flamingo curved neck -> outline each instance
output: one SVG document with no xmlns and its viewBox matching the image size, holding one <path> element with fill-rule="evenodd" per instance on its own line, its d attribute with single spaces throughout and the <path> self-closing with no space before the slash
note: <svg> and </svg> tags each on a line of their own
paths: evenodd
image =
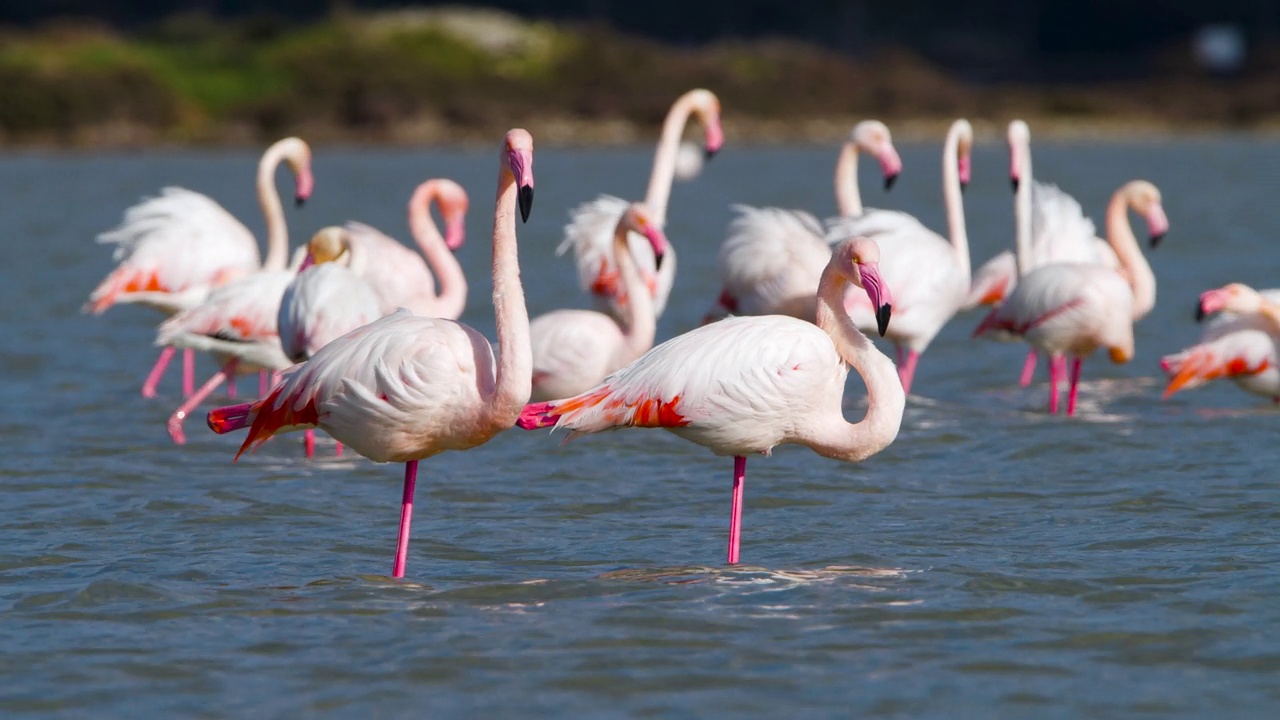
<svg viewBox="0 0 1280 720">
<path fill-rule="evenodd" d="M 861 376 L 868 393 L 868 410 L 863 419 L 855 424 L 842 418 L 818 417 L 804 442 L 821 455 L 848 462 L 861 461 L 887 447 L 896 438 L 905 406 L 905 395 L 894 363 L 876 348 L 872 342 L 856 328 L 844 310 L 843 299 L 847 283 L 830 263 L 824 271 L 819 285 L 816 312 L 816 324 L 829 335 L 839 356 Z"/>
<path fill-rule="evenodd" d="M 628 228 L 620 223 L 615 231 L 613 242 L 615 255 L 622 284 L 626 291 L 627 303 L 622 310 L 624 322 L 622 329 L 628 352 L 627 362 L 639 356 L 652 347 L 656 336 L 656 316 L 653 298 L 644 282 L 637 265 L 632 255 L 628 237 Z"/>
<path fill-rule="evenodd" d="M 1106 211 L 1106 226 L 1107 238 L 1127 276 L 1133 295 L 1133 320 L 1146 316 L 1154 306 L 1156 297 L 1156 284 L 1154 275 L 1140 248 L 1128 218 L 1128 211 L 1135 199 L 1127 188 L 1122 188 L 1114 193 Z"/>
<path fill-rule="evenodd" d="M 528 318 L 519 269 L 515 228 L 515 213 L 517 188 L 514 176 L 504 167 L 500 171 L 493 226 L 493 289 L 492 298 L 495 310 L 498 361 L 493 392 L 487 399 L 486 412 L 493 427 L 498 430 L 512 427 L 531 395 L 532 355 Z"/>
<path fill-rule="evenodd" d="M 645 201 L 659 227 L 664 227 L 667 214 L 667 207 L 674 177 L 675 165 L 680 140 L 696 100 L 694 96 L 687 94 L 679 99 L 668 112 L 656 150 L 648 186 L 645 197 Z"/>
<path fill-rule="evenodd" d="M 430 215 L 430 204 L 435 199 L 438 203 L 439 192 L 435 185 L 430 182 L 421 184 L 409 201 L 408 222 L 411 233 L 438 285 L 438 293 L 434 297 L 432 312 L 440 317 L 459 318 L 465 308 L 467 286 L 465 275 L 456 257 L 448 247 Z"/>
<path fill-rule="evenodd" d="M 859 216 L 864 212 L 858 184 L 857 172 L 859 148 L 855 141 L 850 140 L 842 146 L 836 165 L 834 179 L 834 188 L 839 214 L 843 217 L 854 217 Z"/>
<path fill-rule="evenodd" d="M 954 123 L 949 131 L 945 141 L 942 162 L 943 190 L 949 235 L 956 257 L 957 262 L 965 279 L 970 277 L 971 265 L 959 172 L 960 148 L 961 135 L 965 132 L 962 123 Z"/>
<path fill-rule="evenodd" d="M 1024 277 L 1031 269 L 1032 195 L 1034 180 L 1029 142 L 1018 142 L 1013 149 L 1019 160 L 1019 175 L 1018 186 L 1015 196 L 1015 250 L 1018 278 Z"/>
<path fill-rule="evenodd" d="M 279 145 L 273 145 L 261 158 L 258 168 L 256 182 L 258 200 L 265 219 L 267 235 L 266 239 L 267 253 L 262 266 L 263 271 L 279 271 L 285 269 L 288 255 L 288 233 L 281 200 L 274 179 L 275 171 L 284 158 L 284 153 Z"/>
</svg>

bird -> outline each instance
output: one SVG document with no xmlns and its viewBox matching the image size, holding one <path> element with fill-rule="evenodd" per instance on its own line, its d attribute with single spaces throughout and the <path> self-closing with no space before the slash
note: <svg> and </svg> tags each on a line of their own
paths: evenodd
<svg viewBox="0 0 1280 720">
<path fill-rule="evenodd" d="M 533 365 L 532 400 L 539 401 L 568 397 L 593 387 L 609 374 L 631 362 L 653 346 L 656 329 L 653 301 L 646 291 L 628 240 L 628 232 L 643 235 L 650 244 L 656 268 L 660 269 L 667 250 L 667 240 L 646 206 L 641 203 L 632 203 L 618 221 L 614 235 L 614 254 L 622 284 L 632 300 L 623 309 L 627 317 L 621 322 L 607 314 L 595 310 L 561 309 L 541 315 L 531 321 L 530 328 Z"/>
<path fill-rule="evenodd" d="M 730 315 L 756 315 L 781 314 L 809 320 L 814 318 L 814 292 L 831 253 L 823 225 L 808 212 L 771 207 L 755 207 L 738 204 L 731 208 L 738 214 L 730 223 L 718 254 L 718 268 L 722 289 L 703 319 L 704 324 Z M 835 195 L 840 216 L 853 217 L 864 215 L 857 179 L 857 161 L 860 151 L 876 157 L 882 167 L 885 189 L 892 187 L 903 166 L 887 126 L 876 120 L 864 120 L 856 125 L 838 155 L 834 177 Z"/>
<path fill-rule="evenodd" d="M 1216 314 L 1206 326 L 1197 345 L 1163 357 L 1159 364 L 1170 380 L 1162 396 L 1167 399 L 1180 390 L 1191 389 L 1221 377 L 1230 378 L 1245 391 L 1272 398 L 1273 402 L 1280 403 L 1280 350 L 1276 349 L 1280 336 L 1280 290 L 1257 291 L 1239 282 L 1202 293 L 1196 308 L 1197 322 Z"/>
<path fill-rule="evenodd" d="M 283 270 L 287 253 L 287 231 L 282 206 L 274 180 L 275 170 L 283 161 L 295 174 L 295 202 L 301 206 L 314 190 L 310 147 L 299 138 L 289 137 L 272 144 L 260 158 L 257 175 L 257 195 L 267 224 L 267 257 L 261 265 L 257 242 L 250 230 L 214 200 L 201 193 L 178 187 L 165 187 L 159 196 L 146 199 L 128 209 L 120 226 L 99 236 L 98 242 L 117 246 L 112 256 L 118 264 L 93 290 L 84 309 L 98 315 L 117 304 L 143 304 L 169 316 L 202 303 L 212 289 L 259 270 Z M 175 350 L 165 346 L 142 387 L 142 397 L 151 398 Z M 184 398 L 193 392 L 194 350 L 184 351 Z"/>
<path fill-rule="evenodd" d="M 557 255 L 572 250 L 581 288 L 590 294 L 595 308 L 622 320 L 628 299 L 620 283 L 611 236 L 619 218 L 630 203 L 617 197 L 603 194 L 594 200 L 580 205 L 570 211 L 570 222 L 565 227 L 563 241 L 557 249 Z M 644 201 L 659 229 L 665 229 L 667 210 L 681 135 L 690 115 L 695 115 L 703 126 L 705 134 L 705 154 L 708 159 L 721 149 L 724 138 L 720 120 L 720 101 L 713 92 L 696 88 L 678 98 L 668 112 L 658 144 Z M 660 270 L 656 267 L 650 250 L 645 249 L 646 240 L 634 235 L 629 238 L 633 255 L 639 262 L 642 276 L 653 297 L 656 316 L 662 316 L 673 283 L 676 267 L 676 253 L 668 252 Z"/>
<path fill-rule="evenodd" d="M 969 291 L 970 261 L 962 193 L 970 178 L 973 129 L 966 119 L 958 119 L 949 127 L 942 153 L 942 184 L 950 240 L 929 229 L 913 216 L 899 211 L 881 210 L 866 218 L 838 218 L 827 224 L 832 237 L 870 236 L 877 240 L 882 250 L 880 269 L 885 281 L 895 292 L 894 323 L 885 337 L 896 345 L 899 374 L 905 393 L 910 394 L 919 357 L 951 318 L 963 307 Z M 868 303 L 864 293 L 848 292 L 846 307 L 856 325 L 865 331 L 876 326 L 875 308 Z M 879 216 L 899 215 L 891 224 Z M 874 225 L 885 228 L 876 233 Z"/>
<path fill-rule="evenodd" d="M 420 316 L 458 319 L 464 311 L 467 297 L 467 282 L 462 268 L 453 253 L 463 245 L 465 233 L 465 218 L 469 203 L 465 190 L 456 181 L 435 177 L 418 185 L 408 203 L 408 225 L 421 255 L 372 227 L 358 222 L 347 222 L 346 232 L 352 246 L 362 246 L 364 259 L 354 270 L 369 283 L 377 295 L 383 315 L 403 307 Z M 446 229 L 443 237 L 431 217 L 430 206 L 433 201 L 439 209 Z"/>
<path fill-rule="evenodd" d="M 446 450 L 466 450 L 480 445 L 514 425 L 531 392 L 531 358 L 528 317 L 519 273 L 514 218 L 516 207 L 526 222 L 533 203 L 533 139 L 525 129 L 514 129 L 507 132 L 501 151 L 493 231 L 493 295 L 497 332 L 497 354 L 480 332 L 456 321 L 416 316 L 402 309 L 340 337 L 317 351 L 308 361 L 289 369 L 266 397 L 256 402 L 216 409 L 208 414 L 209 428 L 220 434 L 247 427 L 249 432 L 236 457 L 279 432 L 317 427 L 374 462 L 406 462 L 399 534 L 392 575 L 397 578 L 404 576 L 418 462 Z"/>
<path fill-rule="evenodd" d="M 1114 194 L 1108 209 L 1108 239 L 1121 265 L 1120 272 L 1103 263 L 1059 262 L 1042 265 L 1024 274 L 1005 302 L 990 312 L 974 332 L 975 337 L 993 331 L 1020 337 L 1051 358 L 1049 414 L 1058 412 L 1058 384 L 1066 370 L 1066 356 L 1071 356 L 1070 385 L 1066 415 L 1074 415 L 1082 359 L 1100 348 L 1107 348 L 1113 363 L 1127 363 L 1134 355 L 1133 323 L 1152 308 L 1155 296 L 1155 278 L 1139 247 L 1126 215 L 1130 208 L 1146 217 L 1153 246 L 1168 230 L 1159 190 L 1147 181 L 1139 180 L 1129 182 Z M 1018 264 L 1027 249 L 1027 234 L 1019 230 Z"/>
<path fill-rule="evenodd" d="M 384 315 L 379 306 L 378 298 L 373 288 L 350 268 L 334 261 L 340 257 L 363 254 L 364 246 L 352 243 L 345 227 L 330 226 L 318 231 L 308 243 L 307 255 L 300 271 L 284 290 L 277 315 L 278 332 L 283 352 L 288 359 L 295 363 L 305 362 L 321 348 L 333 340 Z M 313 458 L 315 445 L 314 429 L 305 431 L 304 450 L 306 458 Z M 339 455 L 343 452 L 340 442 L 335 451 Z M 351 263 L 358 266 L 363 259 L 359 258 Z"/>
<path fill-rule="evenodd" d="M 878 273 L 879 249 L 874 241 L 856 237 L 840 244 L 833 252 L 817 290 L 815 323 L 782 315 L 732 317 L 700 327 L 661 344 L 585 393 L 566 399 L 531 404 L 521 413 L 517 424 L 525 430 L 551 426 L 571 431 L 568 437 L 628 427 L 659 427 L 721 455 L 734 456 L 734 475 L 727 562 L 738 563 L 746 456 L 757 452 L 768 456 L 775 446 L 786 443 L 806 445 L 822 456 L 857 463 L 885 449 L 898 435 L 906 398 L 891 360 L 854 326 L 842 307 L 846 284 L 862 288 L 879 310 L 879 331 L 883 333 L 891 318 L 892 294 Z M 869 408 L 863 420 L 851 424 L 844 419 L 841 407 L 849 367 L 858 372 L 868 389 Z"/>
</svg>

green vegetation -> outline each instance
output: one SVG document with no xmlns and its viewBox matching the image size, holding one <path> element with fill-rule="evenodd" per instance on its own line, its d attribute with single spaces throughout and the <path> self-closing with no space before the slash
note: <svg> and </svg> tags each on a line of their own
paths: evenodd
<svg viewBox="0 0 1280 720">
<path fill-rule="evenodd" d="M 673 47 L 620 34 L 603 27 L 559 27 L 489 11 L 440 10 L 335 16 L 310 26 L 291 26 L 267 17 L 225 23 L 194 15 L 176 16 L 130 36 L 83 25 L 57 25 L 30 32 L 0 32 L 0 143 L 260 142 L 288 132 L 319 140 L 433 141 L 487 137 L 515 124 L 571 127 L 555 136 L 564 141 L 628 140 L 654 129 L 674 96 L 693 86 L 705 86 L 721 95 L 727 125 L 745 134 L 789 139 L 842 132 L 847 120 L 869 114 L 888 120 L 941 119 L 961 114 L 996 118 L 1018 113 L 1031 117 L 1111 124 L 1124 122 L 1172 127 L 1259 127 L 1280 117 L 1280 102 L 1269 77 L 1219 82 L 1185 70 L 1165 72 L 1158 81 L 1038 88 L 970 85 L 902 51 L 860 61 L 814 46 L 788 41 L 729 41 L 698 48 Z"/>
</svg>

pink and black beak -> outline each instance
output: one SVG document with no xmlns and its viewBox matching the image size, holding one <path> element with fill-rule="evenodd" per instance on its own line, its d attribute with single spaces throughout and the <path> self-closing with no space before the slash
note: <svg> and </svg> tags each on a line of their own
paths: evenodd
<svg viewBox="0 0 1280 720">
<path fill-rule="evenodd" d="M 309 198 L 314 189 L 314 178 L 309 165 L 302 168 L 297 177 L 295 195 L 295 203 L 296 207 L 302 207 Z"/>
<path fill-rule="evenodd" d="M 704 154 L 706 160 L 711 160 L 719 151 L 723 145 L 724 140 L 724 136 L 718 113 L 709 124 L 706 129 L 705 146 Z"/>
<path fill-rule="evenodd" d="M 1201 322 L 1207 316 L 1220 311 L 1226 307 L 1228 301 L 1227 292 L 1222 289 L 1214 289 L 1202 293 L 1196 307 L 1195 316 L 1196 322 Z"/>
<path fill-rule="evenodd" d="M 662 230 L 650 224 L 646 226 L 644 234 L 649 241 L 653 250 L 654 256 L 654 265 L 655 271 L 660 269 L 668 246 L 668 242 Z"/>
<path fill-rule="evenodd" d="M 861 263 L 859 267 L 861 283 L 871 302 L 877 325 L 877 329 L 880 336 L 884 336 L 890 321 L 892 306 L 892 297 L 889 288 L 883 281 L 878 271 L 878 263 Z"/>
<path fill-rule="evenodd" d="M 971 174 L 971 160 L 969 155 L 961 155 L 957 160 L 959 184 L 961 192 L 964 192 L 970 182 Z"/>
<path fill-rule="evenodd" d="M 527 222 L 532 207 L 534 195 L 534 182 L 532 168 L 533 161 L 532 150 L 511 148 L 508 152 L 508 161 L 518 187 L 518 205 L 521 216 L 523 222 Z"/>
<path fill-rule="evenodd" d="M 1149 244 L 1152 249 L 1156 248 L 1160 243 L 1168 231 L 1169 225 L 1167 217 L 1162 207 L 1159 203 L 1153 203 L 1148 210 L 1146 218 L 1149 232 Z"/>
<path fill-rule="evenodd" d="M 315 265 L 314 255 L 308 249 L 298 269 L 298 274 L 300 274 L 307 269 Z"/>
<path fill-rule="evenodd" d="M 882 152 L 879 158 L 884 178 L 884 188 L 887 192 L 892 189 L 902 169 L 902 162 L 895 148 L 890 146 Z"/>
<path fill-rule="evenodd" d="M 446 246 L 452 251 L 456 251 L 463 245 L 465 237 L 465 225 L 463 217 L 449 218 L 445 222 L 445 233 L 444 238 Z M 528 211 L 522 208 L 522 211 L 527 218 Z M 530 194 L 530 203 L 533 200 Z"/>
</svg>

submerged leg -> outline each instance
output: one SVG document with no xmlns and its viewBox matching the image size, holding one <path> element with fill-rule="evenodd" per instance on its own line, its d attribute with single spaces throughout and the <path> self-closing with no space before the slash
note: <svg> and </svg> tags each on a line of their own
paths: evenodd
<svg viewBox="0 0 1280 720">
<path fill-rule="evenodd" d="M 233 374 L 238 363 L 237 359 L 233 358 L 220 370 L 216 373 L 175 411 L 168 421 L 168 431 L 174 443 L 179 444 L 185 444 L 185 436 L 182 429 L 182 425 L 185 418 L 191 412 L 228 377 Z"/>
<path fill-rule="evenodd" d="M 263 398 L 267 395 L 269 387 L 269 378 L 268 371 L 264 369 L 265 370 L 260 370 L 259 377 L 259 398 Z"/>
<path fill-rule="evenodd" d="M 409 538 L 418 460 L 406 462 L 405 476 L 402 503 L 402 509 L 397 547 L 393 568 L 393 578 L 400 578 L 404 576 Z"/>
<path fill-rule="evenodd" d="M 236 379 L 234 373 L 227 375 L 227 389 L 226 394 L 229 399 L 235 399 L 237 394 L 236 387 Z"/>
<path fill-rule="evenodd" d="M 341 442 L 335 442 L 335 457 L 341 457 L 343 454 L 343 446 Z"/>
<path fill-rule="evenodd" d="M 1032 381 L 1037 363 L 1037 351 L 1033 348 L 1028 352 L 1020 378 L 1020 386 L 1027 387 Z"/>
<path fill-rule="evenodd" d="M 1049 414 L 1057 414 L 1059 405 L 1059 394 L 1058 390 L 1060 380 L 1064 379 L 1065 371 L 1065 358 L 1060 355 L 1053 355 L 1050 359 L 1050 386 L 1049 409 Z"/>
<path fill-rule="evenodd" d="M 1068 417 L 1074 416 L 1077 396 L 1078 383 L 1081 371 L 1082 362 L 1082 358 L 1078 356 L 1074 356 L 1071 361 L 1069 393 L 1066 413 Z"/>
<path fill-rule="evenodd" d="M 194 391 L 195 361 L 195 351 L 190 348 L 185 348 L 183 358 L 183 398 L 189 397 Z"/>
<path fill-rule="evenodd" d="M 899 365 L 899 374 L 901 383 L 905 394 L 909 394 L 914 374 L 919 357 L 919 353 L 913 350 L 908 350 L 905 364 Z"/>
<path fill-rule="evenodd" d="M 140 392 L 144 398 L 153 398 L 156 394 L 156 387 L 172 357 L 175 351 L 174 347 L 170 346 L 162 349 L 158 358 L 148 375 Z"/>
<path fill-rule="evenodd" d="M 734 476 L 729 539 L 727 561 L 729 565 L 737 564 L 739 560 L 740 535 L 746 460 L 745 456 L 734 456 Z"/>
<path fill-rule="evenodd" d="M 309 428 L 304 433 L 304 450 L 306 458 L 310 459 L 314 456 L 315 446 L 315 432 L 313 428 Z"/>
</svg>

